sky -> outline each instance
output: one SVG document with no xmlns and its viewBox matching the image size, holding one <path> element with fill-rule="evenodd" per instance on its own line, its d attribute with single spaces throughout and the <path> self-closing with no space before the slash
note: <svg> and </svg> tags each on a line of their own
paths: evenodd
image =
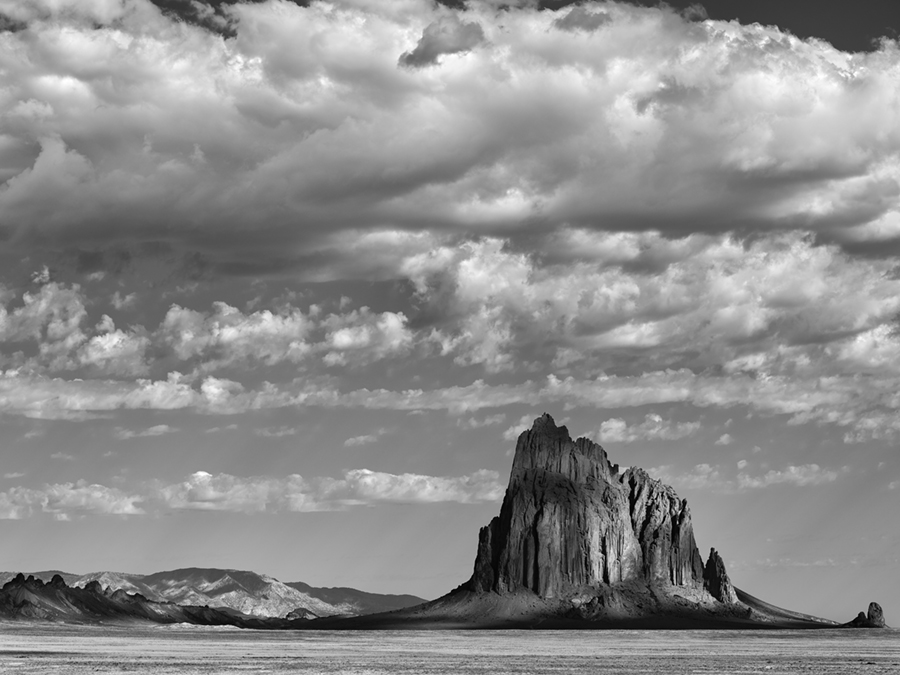
<svg viewBox="0 0 900 675">
<path fill-rule="evenodd" d="M 543 412 L 602 445 L 616 464 L 644 467 L 688 499 L 700 552 L 719 549 L 736 586 L 774 604 L 846 622 L 877 600 L 891 623 L 900 623 L 900 538 L 895 519 L 900 503 L 900 52 L 887 3 L 863 3 L 854 15 L 801 14 L 795 2 L 678 4 L 378 1 L 185 3 L 174 0 L 0 0 L 0 540 L 0 569 L 149 572 L 191 566 L 249 569 L 289 581 L 437 597 L 470 577 L 479 528 L 499 511 L 517 435 Z"/>
</svg>

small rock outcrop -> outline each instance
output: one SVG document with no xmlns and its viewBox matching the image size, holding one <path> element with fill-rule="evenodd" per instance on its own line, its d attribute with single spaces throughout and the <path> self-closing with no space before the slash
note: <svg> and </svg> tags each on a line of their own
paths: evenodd
<svg viewBox="0 0 900 675">
<path fill-rule="evenodd" d="M 711 548 L 704 572 L 704 586 L 709 593 L 715 598 L 721 602 L 728 604 L 734 604 L 738 603 L 738 595 L 726 571 L 724 562 L 715 548 Z"/>
<path fill-rule="evenodd" d="M 526 589 L 544 598 L 572 597 L 586 588 L 632 581 L 655 586 L 687 586 L 703 589 L 704 565 L 695 543 L 689 507 L 671 488 L 654 479 L 641 469 L 629 469 L 620 473 L 618 465 L 612 464 L 601 446 L 583 437 L 573 442 L 566 427 L 558 427 L 546 413 L 518 438 L 510 479 L 499 515 L 481 530 L 473 575 L 464 587 L 477 592 L 513 593 Z"/>
<path fill-rule="evenodd" d="M 886 627 L 883 611 L 880 605 L 876 602 L 871 602 L 868 607 L 868 611 L 865 615 L 862 611 L 851 621 L 844 625 L 848 627 L 873 628 L 882 628 Z"/>
</svg>

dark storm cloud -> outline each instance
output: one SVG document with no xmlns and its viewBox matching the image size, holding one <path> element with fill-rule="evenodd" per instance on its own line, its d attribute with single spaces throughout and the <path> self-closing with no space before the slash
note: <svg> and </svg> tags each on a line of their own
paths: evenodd
<svg viewBox="0 0 900 675">
<path fill-rule="evenodd" d="M 484 33 L 480 25 L 474 22 L 464 22 L 454 15 L 450 15 L 439 19 L 427 26 L 424 30 L 421 38 L 414 49 L 401 55 L 399 63 L 404 66 L 418 68 L 437 64 L 440 56 L 465 52 L 472 50 L 484 41 Z"/>
<path fill-rule="evenodd" d="M 235 37 L 228 39 L 167 15 L 145 0 L 40 1 L 10 9 L 12 19 L 31 22 L 28 30 L 2 34 L 0 53 L 5 67 L 2 147 L 10 151 L 0 195 L 0 223 L 17 257 L 43 250 L 128 251 L 137 256 L 147 243 L 168 248 L 174 261 L 200 256 L 208 270 L 239 274 L 280 271 L 317 279 L 356 276 L 396 277 L 403 257 L 454 240 L 490 235 L 525 241 L 565 228 L 656 230 L 675 236 L 804 228 L 851 246 L 899 239 L 898 208 L 897 50 L 850 56 L 820 43 L 805 43 L 769 27 L 689 21 L 673 10 L 610 3 L 552 10 L 472 4 L 462 11 L 424 2 L 240 3 L 213 8 L 234 21 Z M 375 256 L 354 244 L 367 234 L 405 242 L 400 253 L 378 243 Z"/>
</svg>

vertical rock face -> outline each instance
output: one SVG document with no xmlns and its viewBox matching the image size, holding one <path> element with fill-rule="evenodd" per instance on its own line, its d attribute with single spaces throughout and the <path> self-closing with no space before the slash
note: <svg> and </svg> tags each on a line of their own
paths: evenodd
<svg viewBox="0 0 900 675">
<path fill-rule="evenodd" d="M 842 625 L 846 627 L 875 628 L 882 628 L 886 627 L 883 611 L 880 605 L 876 602 L 870 602 L 867 613 L 860 612 L 854 620 Z"/>
<path fill-rule="evenodd" d="M 866 618 L 870 626 L 875 627 L 885 627 L 885 622 L 882 607 L 876 602 L 870 602 Z"/>
<path fill-rule="evenodd" d="M 573 441 L 565 427 L 557 427 L 551 416 L 544 414 L 518 440 L 510 480 L 499 515 L 481 530 L 473 575 L 466 586 L 471 590 L 504 593 L 526 589 L 546 598 L 562 597 L 588 587 L 634 580 L 660 585 L 703 586 L 704 564 L 695 543 L 688 506 L 672 489 L 649 477 L 642 469 L 629 469 L 620 475 L 618 466 L 610 463 L 602 446 L 584 438 Z"/>
<path fill-rule="evenodd" d="M 723 560 L 716 550 L 712 547 L 704 572 L 704 585 L 711 595 L 721 602 L 729 604 L 734 604 L 738 602 L 738 596 L 727 574 Z"/>
</svg>

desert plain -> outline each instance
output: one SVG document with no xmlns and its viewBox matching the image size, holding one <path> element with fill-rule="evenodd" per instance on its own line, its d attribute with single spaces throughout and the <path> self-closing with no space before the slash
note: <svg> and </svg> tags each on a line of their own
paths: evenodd
<svg viewBox="0 0 900 675">
<path fill-rule="evenodd" d="M 187 626 L 140 626 L 0 623 L 0 672 L 10 675 L 124 673 L 163 675 L 209 675 L 261 673 L 312 673 L 357 675 L 406 674 L 471 674 L 652 673 L 682 674 L 695 673 L 789 674 L 900 673 L 900 629 L 864 631 L 850 629 L 650 631 L 628 630 L 570 631 L 265 631 Z"/>
</svg>

